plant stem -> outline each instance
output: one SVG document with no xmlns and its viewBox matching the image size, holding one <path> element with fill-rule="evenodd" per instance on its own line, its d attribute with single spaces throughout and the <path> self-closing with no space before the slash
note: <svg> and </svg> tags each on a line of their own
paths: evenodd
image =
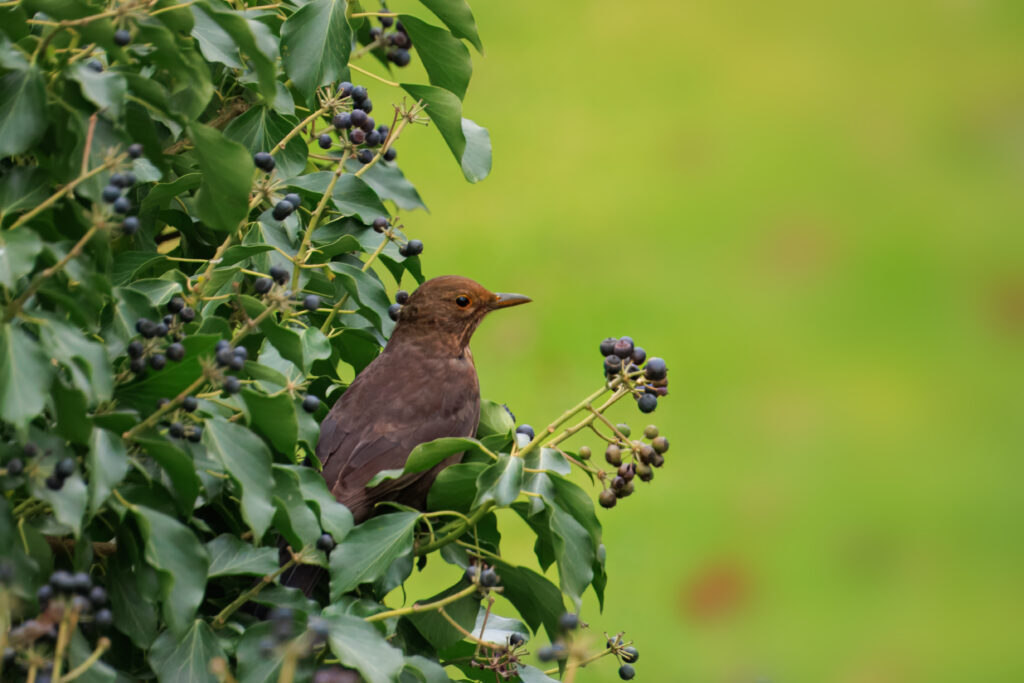
<svg viewBox="0 0 1024 683">
<path fill-rule="evenodd" d="M 59 679 L 59 683 L 68 683 L 83 674 L 97 662 L 104 653 L 111 645 L 110 639 L 104 636 L 98 640 L 97 646 L 90 656 L 76 667 Z"/>
<path fill-rule="evenodd" d="M 554 433 L 557 428 L 569 420 L 577 413 L 585 409 L 588 405 L 601 396 L 611 388 L 614 388 L 615 382 L 610 385 L 605 385 L 585 398 L 573 407 L 567 410 L 545 429 L 540 431 L 531 441 L 517 453 L 521 457 L 533 449 L 544 439 Z"/>
<path fill-rule="evenodd" d="M 372 615 L 363 619 L 368 622 L 374 622 L 415 613 L 435 610 L 457 601 L 477 591 L 479 586 L 473 584 L 458 592 L 434 602 L 422 604 L 415 603 L 407 607 L 390 610 Z"/>
<path fill-rule="evenodd" d="M 591 414 L 579 423 L 565 430 L 560 434 L 545 444 L 547 446 L 552 447 L 570 437 L 579 431 L 589 426 L 596 418 L 596 414 Z M 619 388 L 606 402 L 596 409 L 596 412 L 602 413 L 618 400 L 630 393 L 627 388 Z"/>
<path fill-rule="evenodd" d="M 486 647 L 490 649 L 497 650 L 503 649 L 502 646 L 484 641 L 465 629 L 448 614 L 442 607 L 437 610 L 439 614 L 443 617 L 457 630 L 464 635 L 465 638 L 473 642 L 478 646 Z"/>
<path fill-rule="evenodd" d="M 117 155 L 94 169 L 77 177 L 38 205 L 33 209 L 22 215 L 11 225 L 9 229 L 15 229 L 51 206 L 62 197 L 71 191 L 81 183 L 101 172 L 110 168 L 123 161 L 126 155 Z"/>
<path fill-rule="evenodd" d="M 4 322 L 8 322 L 21 311 L 23 306 L 36 292 L 48 278 L 59 272 L 74 258 L 80 255 L 85 245 L 99 229 L 94 224 L 59 262 L 37 274 L 32 280 L 24 292 L 7 306 L 4 317 Z"/>
<path fill-rule="evenodd" d="M 176 408 L 186 397 L 198 389 L 207 381 L 204 373 L 168 403 L 159 408 L 142 422 L 122 434 L 122 438 L 129 440 L 136 436 L 139 432 L 152 426 L 165 414 Z"/>
<path fill-rule="evenodd" d="M 344 166 L 350 154 L 347 150 L 338 161 L 337 168 L 328 184 L 309 221 L 301 243 L 295 257 L 292 279 L 293 287 L 297 287 L 300 270 L 306 259 L 313 232 L 317 226 L 332 195 L 333 189 L 341 175 L 345 172 Z"/>
<path fill-rule="evenodd" d="M 606 649 L 606 650 L 580 661 L 576 666 L 580 668 L 584 667 L 590 663 L 607 655 L 612 653 L 613 649 Z M 559 667 L 553 668 L 542 672 L 548 675 L 555 675 L 559 673 Z"/>
<path fill-rule="evenodd" d="M 388 80 L 356 65 L 351 63 L 348 63 L 349 68 L 359 72 L 367 76 L 374 78 L 383 83 L 389 85 L 396 87 L 401 87 L 400 83 Z"/>
<path fill-rule="evenodd" d="M 469 528 L 476 525 L 495 505 L 494 501 L 488 501 L 482 505 L 465 520 L 458 520 L 451 523 L 442 528 L 439 533 L 449 532 L 443 536 L 425 545 L 415 548 L 415 555 L 425 555 L 446 545 L 458 539 Z"/>
<path fill-rule="evenodd" d="M 289 132 L 269 153 L 273 155 L 284 149 L 288 142 L 304 128 L 308 124 L 327 112 L 327 108 L 321 107 L 312 113 Z"/>
<path fill-rule="evenodd" d="M 302 557 L 302 552 L 292 555 L 291 559 L 276 570 L 273 574 L 264 575 L 261 580 L 247 591 L 239 596 L 219 613 L 212 622 L 212 626 L 219 629 L 225 625 L 227 619 L 244 604 L 257 595 L 268 585 L 278 578 L 285 572 L 297 564 Z"/>
</svg>

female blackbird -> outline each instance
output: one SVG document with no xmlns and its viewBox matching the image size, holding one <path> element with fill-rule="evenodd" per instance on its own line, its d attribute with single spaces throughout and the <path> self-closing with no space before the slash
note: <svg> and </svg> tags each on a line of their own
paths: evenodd
<svg viewBox="0 0 1024 683">
<path fill-rule="evenodd" d="M 403 467 L 410 452 L 418 444 L 442 437 L 471 437 L 475 433 L 480 411 L 478 379 L 469 346 L 471 336 L 483 318 L 492 311 L 529 302 L 530 298 L 517 294 L 495 294 L 468 278 L 444 275 L 423 283 L 410 297 L 398 315 L 398 322 L 384 351 L 357 376 L 323 421 L 316 453 L 322 464 L 322 474 L 335 497 L 350 509 L 357 524 L 373 514 L 375 504 L 386 499 L 419 508 L 424 507 L 427 492 L 440 469 L 458 460 L 460 453 L 452 456 L 428 471 L 406 475 L 366 489 L 366 484 L 381 470 Z"/>
</svg>

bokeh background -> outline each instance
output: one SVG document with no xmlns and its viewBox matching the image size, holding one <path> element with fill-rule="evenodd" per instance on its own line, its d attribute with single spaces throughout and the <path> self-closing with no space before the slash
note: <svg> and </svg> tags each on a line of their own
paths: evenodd
<svg viewBox="0 0 1024 683">
<path fill-rule="evenodd" d="M 425 240 L 425 273 L 469 275 L 493 289 L 528 293 L 536 303 L 492 316 L 477 334 L 473 345 L 485 397 L 509 403 L 521 421 L 540 427 L 600 383 L 599 339 L 626 334 L 670 363 L 671 391 L 652 418 L 673 444 L 664 470 L 612 511 L 603 511 L 610 581 L 604 613 L 589 599 L 582 614 L 596 632 L 625 630 L 641 650 L 637 680 L 715 683 L 896 683 L 1024 680 L 1024 414 L 1024 5 L 1013 1 L 949 0 L 890 2 L 570 0 L 554 3 L 479 0 L 473 4 L 487 53 L 477 58 L 465 114 L 491 130 L 494 172 L 480 185 L 467 185 L 435 130 L 414 130 L 399 142 L 400 160 L 433 212 L 404 215 L 409 234 Z M 531 558 L 529 534 L 507 513 L 505 555 Z M 451 569 L 432 565 L 410 585 L 410 596 L 451 583 Z M 612 661 L 589 666 L 580 681 L 618 681 Z M 615 416 L 641 429 L 649 420 L 625 404 Z"/>
</svg>

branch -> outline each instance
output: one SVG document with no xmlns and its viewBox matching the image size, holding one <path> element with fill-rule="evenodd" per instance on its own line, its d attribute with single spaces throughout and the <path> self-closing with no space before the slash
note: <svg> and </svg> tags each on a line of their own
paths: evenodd
<svg viewBox="0 0 1024 683">
<path fill-rule="evenodd" d="M 404 616 L 410 614 L 440 609 L 447 605 L 457 601 L 477 591 L 479 586 L 473 584 L 458 592 L 434 602 L 430 603 L 420 604 L 415 603 L 407 607 L 385 611 L 364 618 L 365 621 L 370 622 L 381 621 L 390 618 Z"/>
</svg>

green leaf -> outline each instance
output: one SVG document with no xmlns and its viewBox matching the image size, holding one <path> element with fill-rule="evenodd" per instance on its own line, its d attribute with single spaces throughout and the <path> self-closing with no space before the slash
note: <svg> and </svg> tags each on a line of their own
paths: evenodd
<svg viewBox="0 0 1024 683">
<path fill-rule="evenodd" d="M 241 392 L 248 412 L 248 423 L 250 427 L 268 441 L 279 452 L 289 456 L 293 455 L 298 435 L 298 427 L 294 402 L 286 393 L 270 396 L 246 389 Z"/>
<path fill-rule="evenodd" d="M 552 640 L 560 635 L 558 620 L 564 609 L 562 594 L 558 587 L 543 576 L 525 567 L 514 566 L 495 559 L 495 568 L 500 577 L 503 588 L 503 596 L 509 600 L 535 633 L 542 624 Z"/>
<path fill-rule="evenodd" d="M 345 216 L 357 216 L 367 226 L 378 216 L 387 216 L 388 212 L 373 189 L 363 180 L 351 174 L 344 174 L 337 179 L 331 194 L 331 200 L 339 212 Z M 322 195 L 330 183 L 333 172 L 321 171 L 290 179 L 286 182 L 290 187 L 311 192 L 317 195 Z"/>
<path fill-rule="evenodd" d="M 134 534 L 127 532 L 128 526 L 123 524 L 117 535 L 117 553 L 114 559 L 107 564 L 107 574 L 105 584 L 109 592 L 111 607 L 115 617 L 114 626 L 127 636 L 135 646 L 141 649 L 148 649 L 156 637 L 158 617 L 156 610 L 151 602 L 156 591 L 143 593 L 139 587 L 147 573 L 154 574 L 153 570 L 142 563 Z"/>
<path fill-rule="evenodd" d="M 131 509 L 145 541 L 145 557 L 148 564 L 157 570 L 160 576 L 160 594 L 163 617 L 172 633 L 187 640 L 189 636 L 186 632 L 196 628 L 191 622 L 204 597 L 209 563 L 208 554 L 190 529 L 173 518 L 142 505 L 135 505 Z M 153 648 L 159 650 L 159 637 Z"/>
<path fill-rule="evenodd" d="M 166 473 L 170 481 L 169 487 L 176 499 L 180 512 L 190 516 L 201 485 L 192 458 L 177 446 L 162 437 L 156 436 L 139 436 L 134 439 L 136 444 L 142 447 L 145 453 L 159 464 Z"/>
<path fill-rule="evenodd" d="M 33 65 L 24 69 L 12 71 L 4 75 L 0 81 L 0 158 L 19 154 L 29 149 L 39 140 L 47 126 L 45 82 L 41 71 Z"/>
<path fill-rule="evenodd" d="M 425 103 L 427 115 L 432 119 L 460 165 L 466 179 L 474 183 L 484 179 L 490 173 L 491 163 L 491 148 L 488 130 L 470 120 L 462 118 L 462 107 L 459 98 L 447 90 L 434 86 L 410 84 L 401 85 L 412 97 Z"/>
<path fill-rule="evenodd" d="M 429 659 L 421 655 L 414 655 L 405 657 L 405 666 L 400 679 L 400 683 L 408 683 L 407 676 L 414 676 L 418 683 L 449 683 L 450 680 L 444 668 L 437 662 Z"/>
<path fill-rule="evenodd" d="M 0 415 L 3 421 L 13 425 L 18 431 L 24 431 L 32 419 L 43 410 L 54 369 L 38 345 L 22 328 L 0 322 Z"/>
<path fill-rule="evenodd" d="M 432 85 L 446 89 L 456 95 L 460 100 L 464 98 L 472 73 L 472 62 L 468 50 L 463 43 L 446 30 L 431 25 L 412 15 L 402 14 L 399 19 L 411 38 Z"/>
<path fill-rule="evenodd" d="M 390 305 L 390 300 L 385 289 L 378 279 L 351 264 L 342 262 L 333 261 L 328 264 L 330 268 L 338 277 L 341 284 L 360 306 L 360 310 L 377 323 L 379 328 L 388 336 L 395 325 L 385 313 Z"/>
<path fill-rule="evenodd" d="M 272 313 L 263 318 L 259 325 L 259 329 L 263 332 L 267 339 L 278 351 L 285 358 L 300 368 L 304 368 L 304 360 L 302 338 L 295 330 L 279 324 Z M 250 296 L 241 296 L 239 299 L 248 316 L 253 319 L 260 315 L 267 307 L 259 300 Z"/>
<path fill-rule="evenodd" d="M 89 400 L 91 405 L 105 402 L 112 397 L 114 380 L 105 349 L 102 345 L 89 339 L 77 328 L 61 320 L 51 318 L 38 327 L 44 350 L 56 361 L 66 368 L 74 384 Z"/>
<path fill-rule="evenodd" d="M 255 106 L 231 122 L 224 131 L 225 137 L 242 145 L 252 154 L 263 151 L 269 151 L 283 139 L 299 122 L 295 116 L 284 117 L 266 106 Z M 291 139 L 281 151 L 275 154 L 278 173 L 283 177 L 298 176 L 306 167 L 308 148 L 300 134 Z"/>
<path fill-rule="evenodd" d="M 514 420 L 506 407 L 493 401 L 483 399 L 481 403 L 481 407 L 479 423 L 477 430 L 477 438 L 493 435 L 498 435 L 511 437 L 515 426 Z"/>
<path fill-rule="evenodd" d="M 308 371 L 314 361 L 330 358 L 332 352 L 329 340 L 317 327 L 307 327 L 302 334 L 303 356 L 306 364 L 305 369 Z"/>
<path fill-rule="evenodd" d="M 258 79 L 260 94 L 269 105 L 273 105 L 276 94 L 276 50 L 270 57 L 259 48 L 250 23 L 241 14 L 232 10 L 222 9 L 210 2 L 203 2 L 193 7 L 193 16 L 198 27 L 200 16 L 206 16 L 216 24 L 248 59 Z"/>
<path fill-rule="evenodd" d="M 0 179 L 0 211 L 8 216 L 35 207 L 49 195 L 49 174 L 36 166 L 16 166 L 5 170 Z M 0 256 L 0 284 L 10 287 L 3 275 L 4 268 L 11 268 L 3 262 L 10 257 Z M 0 248 L 11 237 L 26 231 L 19 230 L 0 234 Z M 30 261 L 20 267 L 31 266 L 38 251 L 28 257 Z M 379 164 L 370 169 L 376 169 Z M 31 239 L 29 236 L 21 239 Z"/>
<path fill-rule="evenodd" d="M 497 506 L 501 507 L 509 505 L 519 494 L 522 485 L 523 475 L 523 459 L 519 457 L 513 457 L 506 454 L 500 454 L 499 459 L 485 469 L 479 476 L 477 480 L 477 495 L 472 507 L 476 508 L 489 501 L 494 501 Z"/>
<path fill-rule="evenodd" d="M 68 69 L 68 74 L 71 79 L 79 83 L 83 96 L 94 104 L 101 110 L 108 112 L 109 118 L 116 121 L 121 119 L 125 102 L 127 86 L 125 77 L 116 71 L 108 70 L 97 72 L 79 61 Z"/>
<path fill-rule="evenodd" d="M 155 409 L 157 401 L 161 398 L 175 396 L 189 386 L 202 372 L 200 357 L 211 356 L 219 337 L 214 335 L 188 334 L 182 342 L 186 350 L 185 359 L 176 363 L 170 363 L 161 371 L 148 371 L 143 379 L 118 387 L 114 395 L 121 405 L 131 406 L 143 414 L 147 414 Z M 125 319 L 124 324 L 134 326 L 135 319 Z"/>
<path fill-rule="evenodd" d="M 301 493 L 298 477 L 291 469 L 275 465 L 273 469 L 274 486 L 273 491 L 273 501 L 277 512 L 274 517 L 275 527 L 281 531 L 282 535 L 292 548 L 297 551 L 314 544 L 322 533 L 316 516 L 306 503 Z M 310 552 L 310 563 L 326 567 L 326 559 L 322 552 L 314 548 Z"/>
<path fill-rule="evenodd" d="M 517 668 L 518 674 L 522 683 L 559 683 L 559 680 L 551 678 L 541 670 L 531 666 L 519 664 Z"/>
<path fill-rule="evenodd" d="M 420 634 L 437 650 L 442 650 L 463 639 L 464 635 L 439 613 L 436 609 L 412 614 L 406 616 Z M 480 607 L 480 598 L 473 593 L 445 606 L 445 612 L 465 630 L 471 631 Z M 443 599 L 466 588 L 470 584 L 461 579 L 458 583 L 437 594 L 417 602 L 428 603 Z"/>
<path fill-rule="evenodd" d="M 404 474 L 420 472 L 430 469 L 449 456 L 462 451 L 471 450 L 481 445 L 476 439 L 459 437 L 443 437 L 417 445 L 409 455 L 403 468 L 383 470 L 377 474 L 368 482 L 367 487 L 373 487 L 386 480 L 398 478 Z"/>
<path fill-rule="evenodd" d="M 533 449 L 525 458 L 525 466 L 530 468 L 548 471 L 557 473 L 561 475 L 569 475 L 571 471 L 571 465 L 559 451 L 553 448 Z"/>
<path fill-rule="evenodd" d="M 293 471 L 298 477 L 303 498 L 317 510 L 321 528 L 332 535 L 336 543 L 340 543 L 348 534 L 354 525 L 351 513 L 348 508 L 337 501 L 327 488 L 326 483 L 320 475 L 310 467 L 285 465 L 285 467 Z"/>
<path fill-rule="evenodd" d="M 339 599 L 341 595 L 364 583 L 374 582 L 385 574 L 392 563 L 400 558 L 411 555 L 413 547 L 413 532 L 419 516 L 417 512 L 396 512 L 372 518 L 355 527 L 330 554 L 330 593 L 332 601 Z"/>
<path fill-rule="evenodd" d="M 196 200 L 196 211 L 199 218 L 212 229 L 224 232 L 233 231 L 248 214 L 248 197 L 252 182 L 253 168 L 251 155 L 244 147 L 228 139 L 219 131 L 203 124 L 193 123 L 188 128 L 195 146 L 195 152 L 204 178 Z"/>
<path fill-rule="evenodd" d="M 433 12 L 441 21 L 445 23 L 456 37 L 469 40 L 481 54 L 483 49 L 474 16 L 466 0 L 420 0 L 420 2 Z"/>
<path fill-rule="evenodd" d="M 115 683 L 118 674 L 110 665 L 100 660 L 93 663 L 80 675 L 73 679 L 79 683 Z M 75 630 L 72 635 L 68 652 L 69 668 L 73 669 L 86 661 L 92 653 L 93 649 L 80 630 Z"/>
<path fill-rule="evenodd" d="M 331 649 L 343 665 L 358 670 L 367 683 L 392 683 L 397 677 L 404 665 L 404 658 L 401 651 L 391 646 L 373 626 L 362 619 L 353 615 L 333 613 L 325 609 L 324 616 L 329 625 L 328 641 Z"/>
<path fill-rule="evenodd" d="M 171 631 L 165 631 L 154 642 L 148 657 L 149 662 L 160 683 L 215 683 L 219 679 L 210 671 L 210 661 L 215 658 L 227 658 L 212 628 L 203 620 L 197 618 L 179 640 Z"/>
<path fill-rule="evenodd" d="M 277 570 L 279 566 L 278 550 L 274 547 L 265 547 L 257 548 L 243 541 L 235 535 L 224 533 L 204 544 L 211 560 L 207 574 L 211 578 L 232 575 L 267 575 Z"/>
<path fill-rule="evenodd" d="M 401 209 L 405 210 L 428 209 L 416 189 L 396 164 L 380 161 L 368 169 L 360 178 L 371 187 L 380 199 L 393 201 Z M 353 173 L 364 167 L 357 160 L 351 159 L 346 164 L 346 170 Z"/>
<path fill-rule="evenodd" d="M 242 516 L 259 539 L 269 527 L 274 514 L 274 509 L 271 499 L 272 474 L 270 453 L 262 440 L 246 428 L 218 417 L 206 421 L 202 440 L 212 454 L 217 457 L 240 490 Z"/>
<path fill-rule="evenodd" d="M 479 462 L 453 464 L 441 470 L 428 493 L 427 506 L 429 510 L 452 510 L 464 512 L 469 512 L 477 492 L 476 481 L 487 465 Z"/>
<path fill-rule="evenodd" d="M 579 611 L 582 594 L 593 578 L 594 550 L 587 531 L 570 513 L 558 506 L 550 506 L 549 520 L 552 539 L 561 588 L 573 601 Z"/>
<path fill-rule="evenodd" d="M 88 507 L 90 514 L 96 514 L 114 488 L 128 472 L 129 463 L 123 440 L 120 436 L 104 429 L 95 428 L 91 436 L 86 462 L 89 475 L 88 488 Z"/>
<path fill-rule="evenodd" d="M 81 477 L 77 474 L 65 480 L 63 487 L 57 492 L 44 485 L 42 476 L 32 479 L 30 490 L 33 496 L 50 504 L 53 509 L 53 514 L 57 521 L 70 529 L 77 538 L 81 534 L 82 520 L 87 505 L 87 488 Z M 54 466 L 58 458 L 54 457 L 49 464 Z"/>
<path fill-rule="evenodd" d="M 285 71 L 300 92 L 308 101 L 312 102 L 314 90 L 319 86 L 347 79 L 349 71 L 348 63 L 351 46 L 352 33 L 345 16 L 346 0 L 313 0 L 300 8 L 285 21 L 281 29 L 280 50 Z"/>
<path fill-rule="evenodd" d="M 524 643 L 530 639 L 530 632 L 526 625 L 517 619 L 499 616 L 488 610 L 481 605 L 476 615 L 475 623 L 469 630 L 481 640 L 507 647 L 511 634 L 518 634 L 523 637 Z"/>
<path fill-rule="evenodd" d="M 15 230 L 5 230 L 0 233 L 0 283 L 9 290 L 13 291 L 19 280 L 33 271 L 36 258 L 43 249 L 43 244 L 37 233 L 27 227 Z"/>
</svg>

